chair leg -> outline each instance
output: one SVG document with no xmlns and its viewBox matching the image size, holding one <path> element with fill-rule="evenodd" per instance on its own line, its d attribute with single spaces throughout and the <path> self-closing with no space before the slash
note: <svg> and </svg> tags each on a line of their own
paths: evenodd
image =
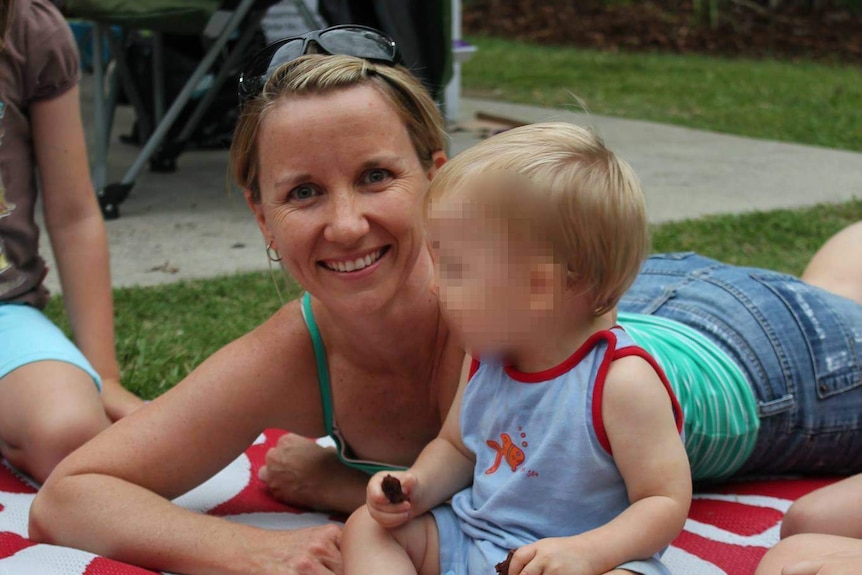
<svg viewBox="0 0 862 575">
<path fill-rule="evenodd" d="M 121 184 L 128 185 L 133 185 L 142 168 L 159 147 L 175 121 L 186 104 L 202 78 L 212 66 L 219 53 L 227 42 L 231 35 L 245 18 L 256 0 L 241 0 L 222 31 L 189 78 L 167 111 L 164 118 L 157 127 L 134 162 L 122 179 Z"/>
<path fill-rule="evenodd" d="M 121 83 L 124 93 L 134 109 L 138 125 L 139 137 L 144 138 L 149 136 L 153 130 L 153 119 L 144 103 L 139 91 L 135 85 L 124 52 L 128 31 L 124 29 L 122 37 L 119 41 L 111 33 L 109 36 L 111 51 L 114 57 L 116 72 Z"/>
<path fill-rule="evenodd" d="M 104 26 L 96 21 L 93 28 L 92 38 L 94 90 L 94 126 L 95 136 L 94 159 L 92 171 L 92 181 L 97 193 L 105 186 L 107 178 L 107 150 L 109 133 L 106 127 L 107 123 L 106 116 L 108 111 L 105 106 L 104 97 L 104 68 L 102 46 Z"/>
<path fill-rule="evenodd" d="M 256 34 L 256 29 L 266 13 L 262 11 L 251 16 L 242 34 L 228 55 L 218 73 L 215 77 L 207 93 L 197 106 L 174 143 L 180 145 L 178 153 L 191 137 L 218 94 L 223 84 L 229 77 L 230 73 L 246 54 L 247 49 Z"/>
</svg>

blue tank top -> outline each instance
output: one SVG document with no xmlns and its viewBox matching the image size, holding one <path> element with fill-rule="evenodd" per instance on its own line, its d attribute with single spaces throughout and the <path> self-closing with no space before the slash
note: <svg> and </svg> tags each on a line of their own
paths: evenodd
<svg viewBox="0 0 862 575">
<path fill-rule="evenodd" d="M 452 508 L 469 538 L 489 541 L 501 549 L 514 549 L 542 538 L 571 536 L 605 525 L 630 505 L 623 479 L 614 462 L 601 418 L 601 402 L 605 377 L 613 360 L 635 354 L 648 361 L 659 375 L 671 398 L 678 428 L 682 430 L 682 413 L 664 374 L 653 359 L 633 342 L 620 327 L 596 333 L 562 364 L 545 372 L 525 374 L 495 362 L 480 362 L 464 391 L 460 415 L 462 440 L 476 456 L 473 485 L 453 496 Z"/>
</svg>

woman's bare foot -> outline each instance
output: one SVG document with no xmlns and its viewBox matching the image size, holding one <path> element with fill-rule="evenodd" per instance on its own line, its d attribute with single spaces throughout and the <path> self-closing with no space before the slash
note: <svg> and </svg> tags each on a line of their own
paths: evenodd
<svg viewBox="0 0 862 575">
<path fill-rule="evenodd" d="M 276 446 L 267 452 L 264 465 L 259 472 L 259 476 L 276 498 L 286 503 L 311 509 L 350 513 L 365 503 L 368 475 L 344 465 L 338 460 L 334 449 L 321 447 L 315 441 L 289 432 L 279 439 Z"/>
</svg>

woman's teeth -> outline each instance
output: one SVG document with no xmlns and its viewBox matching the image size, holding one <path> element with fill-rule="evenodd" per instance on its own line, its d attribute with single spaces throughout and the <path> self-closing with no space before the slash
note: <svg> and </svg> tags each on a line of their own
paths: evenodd
<svg viewBox="0 0 862 575">
<path fill-rule="evenodd" d="M 345 272 L 349 272 L 358 271 L 367 267 L 379 260 L 382 254 L 383 250 L 381 249 L 362 258 L 358 258 L 351 261 L 325 261 L 325 266 L 332 271 Z"/>
</svg>

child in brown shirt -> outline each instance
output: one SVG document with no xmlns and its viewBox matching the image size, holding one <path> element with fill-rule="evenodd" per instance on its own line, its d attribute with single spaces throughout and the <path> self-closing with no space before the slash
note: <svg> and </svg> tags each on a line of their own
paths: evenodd
<svg viewBox="0 0 862 575">
<path fill-rule="evenodd" d="M 140 404 L 140 400 L 119 385 L 119 369 L 114 350 L 113 313 L 106 231 L 89 176 L 89 170 L 79 106 L 77 49 L 66 22 L 49 0 L 0 0 L 0 231 L 0 453 L 13 464 L 42 482 L 63 457 Z M 52 243 L 63 288 L 65 304 L 77 347 L 41 313 L 49 297 L 43 282 L 48 269 L 38 252 L 39 229 L 33 216 L 38 193 L 42 194 L 46 229 Z"/>
</svg>

